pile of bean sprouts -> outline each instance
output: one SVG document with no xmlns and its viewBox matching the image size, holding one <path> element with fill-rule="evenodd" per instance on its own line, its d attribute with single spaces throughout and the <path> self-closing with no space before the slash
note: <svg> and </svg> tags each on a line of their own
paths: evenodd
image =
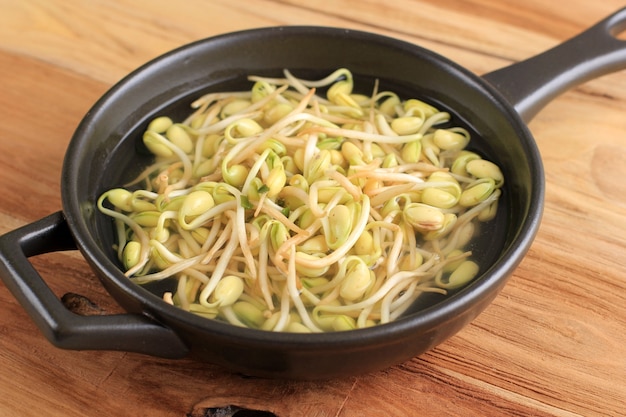
<svg viewBox="0 0 626 417">
<path fill-rule="evenodd" d="M 162 296 L 167 302 L 204 317 L 221 319 L 236 325 L 273 331 L 314 332 L 346 330 L 387 323 L 401 316 L 422 292 L 443 293 L 465 285 L 477 276 L 480 267 L 467 248 L 479 224 L 494 218 L 504 178 L 497 165 L 466 149 L 471 135 L 462 127 L 447 127 L 452 116 L 419 99 L 402 99 L 393 91 L 380 91 L 376 81 L 369 96 L 355 93 L 353 76 L 348 69 L 339 69 L 322 80 L 301 80 L 285 69 L 282 79 L 250 76 L 251 90 L 207 94 L 193 102 L 189 117 L 177 123 L 167 116 L 154 117 L 143 134 L 143 143 L 156 159 L 134 182 L 105 192 L 98 201 L 98 209 L 115 220 L 117 235 L 116 251 L 128 277 L 139 284 L 174 278 L 177 289 Z"/>
</svg>

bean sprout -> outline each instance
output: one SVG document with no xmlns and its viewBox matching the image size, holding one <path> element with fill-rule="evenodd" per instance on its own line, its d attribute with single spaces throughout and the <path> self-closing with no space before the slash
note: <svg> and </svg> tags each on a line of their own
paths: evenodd
<svg viewBox="0 0 626 417">
<path fill-rule="evenodd" d="M 355 94 L 353 76 L 348 69 L 340 69 L 320 80 L 302 80 L 285 70 L 282 78 L 248 77 L 253 86 L 247 91 L 209 93 L 192 102 L 192 113 L 180 123 L 164 115 L 152 120 L 143 134 L 143 143 L 156 159 L 131 184 L 104 192 L 96 204 L 102 213 L 114 219 L 117 238 L 116 251 L 127 277 L 139 284 L 176 278 L 175 290 L 163 294 L 163 300 L 202 317 L 217 318 L 236 325 L 275 331 L 314 332 L 349 330 L 397 320 L 425 291 L 443 294 L 472 282 L 481 269 L 468 248 L 480 222 L 493 220 L 504 179 L 497 165 L 466 149 L 471 137 L 462 127 L 449 127 L 450 115 L 417 98 L 401 100 L 396 92 L 378 90 L 377 81 L 370 95 Z"/>
</svg>

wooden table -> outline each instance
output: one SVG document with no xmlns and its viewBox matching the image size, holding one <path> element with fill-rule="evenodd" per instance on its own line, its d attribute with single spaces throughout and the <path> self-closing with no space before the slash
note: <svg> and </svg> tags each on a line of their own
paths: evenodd
<svg viewBox="0 0 626 417">
<path fill-rule="evenodd" d="M 547 198 L 542 227 L 531 249 L 499 297 L 473 323 L 434 350 L 394 368 L 367 375 L 322 382 L 268 381 L 237 376 L 211 365 L 187 360 L 171 361 L 118 352 L 80 352 L 60 350 L 48 343 L 5 287 L 0 284 L 0 416 L 200 416 L 208 408 L 231 404 L 272 411 L 279 416 L 361 416 L 365 415 L 458 416 L 618 416 L 626 413 L 626 181 L 626 70 L 587 83 L 555 99 L 530 124 L 546 164 Z M 75 127 L 92 104 L 115 82 L 140 64 L 182 44 L 216 34 L 254 27 L 289 24 L 316 24 L 362 29 L 392 36 L 424 46 L 482 74 L 543 51 L 567 39 L 622 7 L 622 1 L 521 2 L 496 0 L 384 1 L 341 0 L 308 2 L 293 0 L 200 1 L 156 1 L 0 0 L 0 234 L 60 210 L 59 183 L 65 149 Z M 58 296 L 71 292 L 84 294 L 104 308 L 117 309 L 77 252 L 40 255 L 32 260 Z"/>
</svg>

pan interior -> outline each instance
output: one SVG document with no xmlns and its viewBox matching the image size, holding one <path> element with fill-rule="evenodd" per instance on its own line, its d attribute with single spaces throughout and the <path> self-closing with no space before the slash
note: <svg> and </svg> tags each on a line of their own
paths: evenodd
<svg viewBox="0 0 626 417">
<path fill-rule="evenodd" d="M 166 106 L 148 116 L 127 133 L 109 155 L 110 162 L 105 165 L 106 168 L 102 176 L 101 192 L 111 188 L 122 186 L 134 178 L 154 160 L 143 144 L 141 138 L 150 120 L 161 115 L 166 115 L 177 121 L 181 121 L 188 116 L 191 111 L 190 103 L 202 94 L 211 91 L 239 91 L 250 88 L 252 84 L 244 80 L 234 80 L 203 90 L 197 91 L 182 99 Z M 494 220 L 480 225 L 480 232 L 468 248 L 475 254 L 473 258 L 480 263 L 483 273 L 500 255 L 506 240 L 507 217 L 510 210 L 510 198 L 507 186 L 505 187 L 498 214 Z M 425 97 L 423 92 L 407 90 L 406 86 L 399 86 L 395 81 L 380 80 L 381 90 L 388 90 L 402 93 L 403 98 L 421 98 L 441 109 L 447 109 L 453 116 L 449 126 L 463 126 L 472 133 L 472 140 L 468 149 L 478 153 L 488 160 L 496 161 L 500 158 L 476 130 L 458 115 L 454 114 L 452 109 L 447 108 L 445 104 Z M 114 228 L 110 219 L 104 216 L 98 216 L 97 224 L 98 234 L 102 238 L 103 248 L 120 269 L 121 267 L 113 249 L 115 243 Z M 174 278 L 143 285 L 152 293 L 160 297 L 167 291 L 175 291 L 176 283 Z M 434 305 L 447 297 L 436 293 L 428 293 L 419 298 L 411 312 Z M 355 74 L 355 85 L 373 87 L 374 83 L 373 79 Z M 297 76 L 310 79 L 320 78 L 327 74 L 300 71 Z M 281 75 L 278 70 L 273 76 Z M 372 91 L 358 91 L 365 94 Z"/>
</svg>

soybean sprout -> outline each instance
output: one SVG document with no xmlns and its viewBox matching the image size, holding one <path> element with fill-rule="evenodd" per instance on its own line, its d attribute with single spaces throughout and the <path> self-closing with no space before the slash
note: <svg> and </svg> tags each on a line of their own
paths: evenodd
<svg viewBox="0 0 626 417">
<path fill-rule="evenodd" d="M 164 294 L 163 300 L 200 316 L 221 319 L 236 325 L 273 331 L 312 332 L 348 330 L 389 322 L 401 316 L 421 294 L 429 291 L 443 294 L 467 284 L 477 276 L 480 267 L 467 248 L 476 233 L 478 223 L 493 220 L 504 179 L 498 166 L 467 149 L 471 134 L 463 127 L 449 127 L 451 115 L 417 98 L 403 99 L 393 91 L 379 91 L 377 82 L 369 95 L 355 93 L 353 76 L 348 69 L 339 69 L 320 81 L 299 79 L 285 69 L 283 78 L 248 77 L 252 85 L 249 91 L 211 93 L 194 100 L 189 116 L 180 122 L 163 115 L 151 120 L 141 140 L 156 159 L 131 184 L 106 191 L 97 202 L 100 211 L 114 219 L 117 232 L 117 254 L 128 278 L 139 284 L 175 278 L 176 290 Z"/>
</svg>

